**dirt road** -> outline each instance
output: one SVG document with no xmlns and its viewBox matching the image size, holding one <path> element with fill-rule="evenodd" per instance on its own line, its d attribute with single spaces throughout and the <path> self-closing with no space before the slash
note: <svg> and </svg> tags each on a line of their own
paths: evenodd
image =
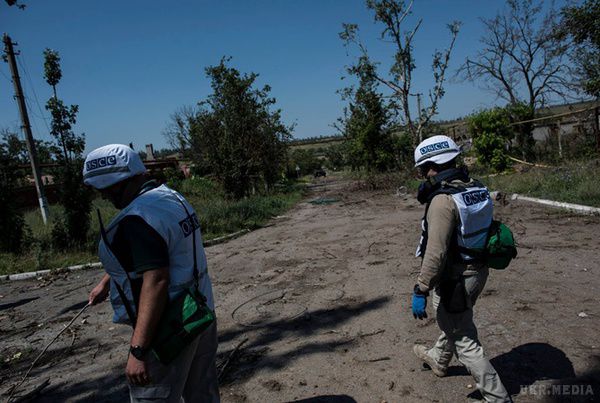
<svg viewBox="0 0 600 403">
<path fill-rule="evenodd" d="M 455 360 L 447 378 L 439 379 L 423 368 L 411 352 L 415 342 L 430 343 L 439 335 L 434 319 L 414 321 L 410 309 L 410 296 L 420 262 L 414 257 L 422 208 L 413 197 L 357 190 L 354 183 L 329 178 L 313 188 L 307 200 L 269 226 L 229 242 L 206 249 L 215 290 L 219 323 L 219 365 L 231 358 L 223 374 L 221 392 L 223 402 L 462 402 L 475 395 L 474 381 Z M 496 215 L 514 229 L 519 246 L 519 256 L 506 271 L 493 271 L 476 308 L 476 320 L 485 349 L 516 401 L 538 401 L 539 385 L 550 379 L 568 379 L 562 383 L 584 385 L 560 389 L 559 401 L 600 401 L 600 311 L 598 302 L 600 275 L 598 260 L 600 217 L 584 217 L 520 202 L 496 203 Z M 51 383 L 38 397 L 39 402 L 74 401 L 114 402 L 127 400 L 123 370 L 128 345 L 129 329 L 110 323 L 110 306 L 106 303 L 89 311 L 51 348 L 22 390 L 27 391 L 49 378 Z M 34 281 L 0 283 L 1 394 L 14 383 L 41 349 L 78 310 L 75 304 L 86 299 L 88 291 L 100 276 L 100 271 L 88 270 Z M 312 204 L 308 202 L 319 198 L 338 199 L 330 204 Z M 60 311 L 70 306 L 74 309 L 59 316 Z M 232 356 L 232 350 L 247 339 Z"/>
</svg>

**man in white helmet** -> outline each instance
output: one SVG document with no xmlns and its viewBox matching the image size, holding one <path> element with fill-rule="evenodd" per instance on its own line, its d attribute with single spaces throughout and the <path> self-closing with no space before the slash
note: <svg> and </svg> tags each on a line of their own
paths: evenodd
<svg viewBox="0 0 600 403">
<path fill-rule="evenodd" d="M 460 149 L 450 137 L 439 135 L 426 139 L 417 146 L 414 153 L 415 165 L 425 179 L 419 188 L 418 199 L 426 208 L 422 224 L 422 236 L 415 256 L 422 258 L 421 268 L 413 291 L 412 310 L 415 318 L 426 318 L 427 298 L 432 291 L 437 321 L 442 333 L 432 348 L 417 344 L 413 347 L 416 356 L 430 366 L 434 374 L 440 377 L 444 377 L 454 354 L 474 377 L 485 402 L 511 402 L 510 398 L 496 371 L 484 354 L 473 319 L 473 307 L 484 286 L 488 276 L 488 267 L 468 250 L 483 248 L 486 242 L 488 229 L 491 224 L 493 207 L 488 190 L 479 182 L 470 178 L 466 169 L 456 167 L 456 158 L 460 153 Z"/>
<path fill-rule="evenodd" d="M 219 395 L 215 361 L 217 346 L 217 332 L 215 323 L 194 339 L 167 365 L 160 363 L 150 350 L 161 316 L 168 304 L 190 287 L 196 287 L 206 300 L 206 305 L 214 312 L 212 287 L 207 268 L 198 219 L 191 205 L 178 193 L 147 178 L 145 168 L 138 154 L 129 147 L 118 144 L 111 144 L 92 151 L 86 158 L 83 171 L 84 183 L 97 189 L 121 211 L 103 231 L 99 247 L 99 255 L 106 273 L 90 294 L 89 303 L 96 304 L 106 299 L 109 294 L 114 311 L 113 322 L 132 324 L 133 330 L 125 372 L 129 385 L 131 402 L 181 402 L 219 402 Z"/>
</svg>

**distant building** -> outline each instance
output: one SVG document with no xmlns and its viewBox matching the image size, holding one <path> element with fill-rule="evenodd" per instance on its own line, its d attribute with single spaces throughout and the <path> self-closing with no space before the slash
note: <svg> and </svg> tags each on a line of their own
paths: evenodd
<svg viewBox="0 0 600 403">
<path fill-rule="evenodd" d="M 598 110 L 600 107 L 600 101 L 590 101 L 546 107 L 536 111 L 536 117 L 555 116 L 556 118 L 535 122 L 533 136 L 536 141 L 546 141 L 552 137 L 558 136 L 560 131 L 561 136 L 579 135 L 592 132 L 597 129 L 599 121 Z"/>
<path fill-rule="evenodd" d="M 549 106 L 536 110 L 536 119 L 547 117 L 552 117 L 552 118 L 540 120 L 534 122 L 533 136 L 536 141 L 546 141 L 551 138 L 560 135 L 564 137 L 592 132 L 597 129 L 600 124 L 600 117 L 598 114 L 600 106 L 600 101 L 588 101 L 584 102 Z M 467 129 L 467 118 L 461 118 L 456 120 L 440 122 L 437 124 L 445 131 L 447 135 L 458 141 L 463 142 L 467 141 L 471 137 Z"/>
</svg>

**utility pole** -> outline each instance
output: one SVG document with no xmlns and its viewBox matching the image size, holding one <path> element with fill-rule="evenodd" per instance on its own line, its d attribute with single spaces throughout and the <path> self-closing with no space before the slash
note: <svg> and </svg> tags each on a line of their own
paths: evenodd
<svg viewBox="0 0 600 403">
<path fill-rule="evenodd" d="M 15 94 L 19 109 L 22 123 L 22 128 L 24 132 L 32 169 L 36 189 L 42 216 L 44 224 L 47 224 L 49 213 L 48 203 L 45 195 L 36 152 L 35 144 L 33 138 L 25 101 L 18 72 L 13 46 L 11 39 L 6 33 L 2 38 L 5 45 L 5 50 L 11 71 Z"/>
</svg>

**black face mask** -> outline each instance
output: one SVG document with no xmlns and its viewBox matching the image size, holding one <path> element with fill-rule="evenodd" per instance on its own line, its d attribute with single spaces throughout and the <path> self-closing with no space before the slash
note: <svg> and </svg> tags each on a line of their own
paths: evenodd
<svg viewBox="0 0 600 403">
<path fill-rule="evenodd" d="M 453 168 L 445 170 L 429 178 L 420 184 L 417 195 L 417 200 L 422 204 L 428 203 L 433 193 L 441 188 L 442 182 L 447 182 L 458 179 L 465 182 L 469 181 L 468 171 L 466 167 L 459 168 Z"/>
</svg>

